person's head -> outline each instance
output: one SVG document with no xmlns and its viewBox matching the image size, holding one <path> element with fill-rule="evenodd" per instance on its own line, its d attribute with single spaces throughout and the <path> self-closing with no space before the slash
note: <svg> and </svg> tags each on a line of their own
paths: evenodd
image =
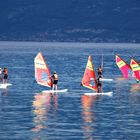
<svg viewBox="0 0 140 140">
<path fill-rule="evenodd" d="M 101 71 L 102 69 L 101 65 L 100 67 L 99 65 L 98 70 Z"/>
<path fill-rule="evenodd" d="M 54 71 L 54 74 L 56 74 L 56 71 Z"/>
</svg>

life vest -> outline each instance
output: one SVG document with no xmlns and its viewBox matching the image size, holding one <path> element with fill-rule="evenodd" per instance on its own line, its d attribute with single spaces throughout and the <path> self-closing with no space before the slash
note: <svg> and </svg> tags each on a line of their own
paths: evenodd
<svg viewBox="0 0 140 140">
<path fill-rule="evenodd" d="M 8 70 L 6 69 L 4 69 L 3 73 L 4 71 L 4 75 L 7 75 L 8 74 Z"/>
</svg>

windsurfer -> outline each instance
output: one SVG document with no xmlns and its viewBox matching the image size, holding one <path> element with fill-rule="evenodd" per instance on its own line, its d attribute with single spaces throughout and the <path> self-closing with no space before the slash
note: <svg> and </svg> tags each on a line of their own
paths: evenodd
<svg viewBox="0 0 140 140">
<path fill-rule="evenodd" d="M 52 86 L 52 90 L 57 90 L 58 86 L 57 87 L 58 80 L 58 76 L 55 70 L 53 74 L 51 77 L 53 85 Z"/>
<path fill-rule="evenodd" d="M 98 68 L 98 73 L 97 71 L 98 75 L 97 82 L 98 91 L 96 92 L 101 93 L 102 91 L 102 83 L 101 78 L 103 78 L 102 71 L 103 70 L 101 66 Z"/>
<path fill-rule="evenodd" d="M 102 73 L 103 70 L 101 66 L 99 66 L 97 70 L 98 70 L 98 76 L 103 74 Z"/>
<path fill-rule="evenodd" d="M 2 75 L 2 68 L 0 68 L 0 81 L 2 81 L 3 80 Z"/>
<path fill-rule="evenodd" d="M 5 68 L 4 67 L 3 74 L 4 72 L 3 83 L 7 83 L 8 74 L 8 70 L 9 69 Z"/>
</svg>

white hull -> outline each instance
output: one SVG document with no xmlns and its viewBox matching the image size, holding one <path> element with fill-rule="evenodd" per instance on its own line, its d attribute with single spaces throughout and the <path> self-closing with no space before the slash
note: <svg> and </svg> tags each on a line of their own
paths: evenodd
<svg viewBox="0 0 140 140">
<path fill-rule="evenodd" d="M 69 90 L 67 89 L 64 89 L 60 90 L 45 90 L 41 92 L 43 93 L 58 93 L 67 92 Z"/>
<path fill-rule="evenodd" d="M 90 96 L 101 95 L 112 96 L 112 93 L 114 92 L 107 92 L 103 93 L 83 93 L 86 95 Z"/>
</svg>

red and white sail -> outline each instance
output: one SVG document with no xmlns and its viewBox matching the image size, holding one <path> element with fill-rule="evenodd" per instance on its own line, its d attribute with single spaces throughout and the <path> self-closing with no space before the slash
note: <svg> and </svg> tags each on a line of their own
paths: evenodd
<svg viewBox="0 0 140 140">
<path fill-rule="evenodd" d="M 53 86 L 52 85 L 51 74 L 48 66 L 45 62 L 45 61 L 41 52 L 39 52 L 35 58 L 34 60 L 35 70 L 35 78 L 38 84 L 49 87 Z"/>
<path fill-rule="evenodd" d="M 135 76 L 134 78 L 137 80 L 140 80 L 140 65 L 136 60 L 132 59 L 131 58 L 130 65 Z"/>
<path fill-rule="evenodd" d="M 116 56 L 116 63 L 122 73 L 124 78 L 132 77 L 132 75 L 130 75 L 131 71 L 132 71 L 130 66 L 128 65 L 130 64 L 128 64 L 121 58 L 117 55 Z"/>
<path fill-rule="evenodd" d="M 90 89 L 97 91 L 97 85 L 96 76 L 92 62 L 92 57 L 90 56 L 89 55 L 88 60 L 84 74 L 82 80 L 82 86 L 83 86 Z"/>
</svg>

